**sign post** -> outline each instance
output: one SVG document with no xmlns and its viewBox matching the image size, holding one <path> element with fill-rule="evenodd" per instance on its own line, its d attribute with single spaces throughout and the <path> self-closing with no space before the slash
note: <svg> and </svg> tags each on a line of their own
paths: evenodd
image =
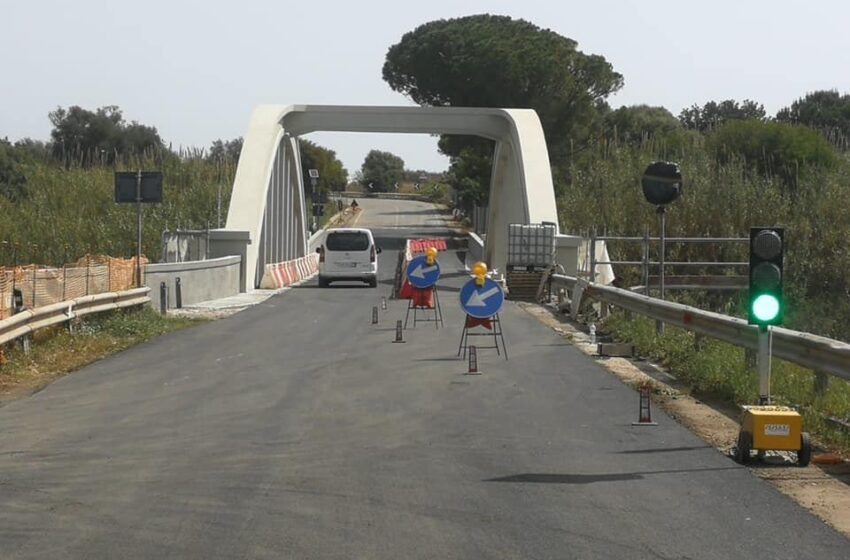
<svg viewBox="0 0 850 560">
<path fill-rule="evenodd" d="M 162 189 L 163 177 L 161 172 L 140 171 L 134 172 L 115 172 L 115 203 L 136 203 L 137 234 L 136 239 L 136 283 L 138 288 L 142 286 L 141 269 L 142 235 L 142 203 L 162 203 Z"/>
</svg>

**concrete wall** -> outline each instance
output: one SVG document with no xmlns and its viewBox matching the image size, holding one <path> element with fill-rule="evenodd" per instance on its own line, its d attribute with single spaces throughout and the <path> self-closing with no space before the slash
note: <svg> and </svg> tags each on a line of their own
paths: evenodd
<svg viewBox="0 0 850 560">
<path fill-rule="evenodd" d="M 181 278 L 182 305 L 186 305 L 235 295 L 240 292 L 240 271 L 243 259 L 239 256 L 227 256 L 201 261 L 194 261 L 178 263 L 164 263 L 149 265 L 145 268 L 145 283 L 150 289 L 151 305 L 156 309 L 160 309 L 160 283 L 165 282 L 168 287 L 168 308 L 174 308 L 176 304 L 176 293 L 175 284 L 177 276 Z"/>
</svg>

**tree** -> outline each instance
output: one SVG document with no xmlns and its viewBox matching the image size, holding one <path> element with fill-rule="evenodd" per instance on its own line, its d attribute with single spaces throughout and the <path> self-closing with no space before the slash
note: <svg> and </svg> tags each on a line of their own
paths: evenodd
<svg viewBox="0 0 850 560">
<path fill-rule="evenodd" d="M 850 139 L 850 94 L 841 95 L 835 90 L 811 92 L 804 97 L 793 102 L 791 106 L 781 109 L 776 116 L 777 121 L 805 125 L 822 130 L 830 138 L 835 140 L 838 135 L 846 140 Z"/>
<path fill-rule="evenodd" d="M 116 106 L 101 107 L 94 112 L 86 110 L 78 106 L 73 106 L 66 110 L 60 107 L 48 114 L 53 128 L 51 132 L 54 157 L 66 163 L 76 162 L 86 167 L 96 163 L 111 164 L 154 149 L 161 149 L 163 145 L 156 128 L 142 125 L 134 121 L 130 123 L 125 122 L 121 110 Z"/>
<path fill-rule="evenodd" d="M 360 172 L 361 181 L 366 188 L 374 192 L 386 192 L 392 190 L 395 184 L 401 181 L 404 176 L 404 163 L 401 158 L 391 153 L 375 150 L 371 150 L 366 156 Z"/>
<path fill-rule="evenodd" d="M 703 132 L 716 128 L 728 120 L 754 119 L 761 121 L 767 120 L 766 113 L 762 104 L 746 99 L 740 103 L 730 98 L 719 103 L 710 100 L 701 107 L 696 104 L 680 112 L 679 119 L 685 128 L 697 130 Z"/>
<path fill-rule="evenodd" d="M 724 124 L 708 137 L 708 146 L 717 154 L 721 161 L 737 158 L 742 158 L 753 166 L 759 172 L 768 176 L 777 176 L 793 187 L 796 186 L 798 174 L 808 168 L 821 167 L 833 167 L 838 161 L 835 151 L 826 139 L 818 132 L 808 127 L 777 122 L 763 122 L 755 120 L 735 120 Z"/>
<path fill-rule="evenodd" d="M 676 135 L 682 131 L 682 126 L 678 119 L 671 114 L 668 110 L 662 107 L 654 107 L 646 105 L 627 106 L 621 107 L 607 114 L 604 119 L 604 127 L 606 136 L 611 139 L 616 138 L 621 141 L 629 143 L 636 143 L 648 138 L 666 139 Z"/>
<path fill-rule="evenodd" d="M 224 141 L 218 139 L 212 143 L 207 158 L 208 161 L 223 161 L 238 162 L 243 145 L 243 138 L 239 137 L 228 141 Z"/>
<path fill-rule="evenodd" d="M 21 199 L 26 196 L 26 178 L 21 167 L 21 158 L 19 153 L 11 143 L 6 139 L 0 139 L 0 195 L 14 202 Z"/>
<path fill-rule="evenodd" d="M 317 186 L 320 191 L 337 190 L 344 190 L 348 179 L 348 173 L 341 161 L 337 159 L 335 151 L 325 148 L 305 139 L 299 140 L 302 171 L 305 185 L 311 186 L 311 181 L 308 174 L 309 169 L 318 169 L 319 177 Z"/>
<path fill-rule="evenodd" d="M 584 146 L 600 127 L 606 98 L 622 87 L 623 79 L 602 56 L 581 53 L 573 40 L 525 21 L 485 14 L 429 22 L 404 35 L 400 42 L 389 48 L 383 70 L 383 79 L 395 90 L 426 106 L 521 107 L 534 109 L 540 118 L 547 140 L 550 158 L 554 164 L 563 166 L 572 148 Z M 493 142 L 468 137 L 444 138 L 440 142 L 440 150 L 454 160 L 461 157 L 492 158 Z M 456 176 L 456 189 L 462 181 L 479 189 L 489 182 L 489 165 L 486 175 Z M 480 165 L 457 165 L 456 168 L 480 169 Z"/>
</svg>

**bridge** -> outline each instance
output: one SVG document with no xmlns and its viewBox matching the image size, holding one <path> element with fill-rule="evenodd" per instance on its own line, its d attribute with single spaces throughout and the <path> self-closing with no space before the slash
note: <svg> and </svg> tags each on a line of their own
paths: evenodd
<svg viewBox="0 0 850 560">
<path fill-rule="evenodd" d="M 298 136 L 320 131 L 451 134 L 475 135 L 495 141 L 494 167 L 491 181 L 488 223 L 490 227 L 486 238 L 483 257 L 494 268 L 504 271 L 507 254 L 507 232 L 509 223 L 558 223 L 551 172 L 545 140 L 539 119 L 533 110 L 476 108 L 328 106 L 301 105 L 287 106 L 269 105 L 257 107 L 253 112 L 237 170 L 225 229 L 212 233 L 213 254 L 217 256 L 240 254 L 244 259 L 243 290 L 259 286 L 266 265 L 302 257 L 308 252 L 307 206 L 298 146 Z M 559 234 L 559 245 L 567 262 L 576 262 L 578 238 Z"/>
<path fill-rule="evenodd" d="M 518 303 L 508 302 L 501 313 L 510 361 L 482 350 L 479 376 L 465 376 L 467 364 L 455 356 L 464 316 L 457 303 L 459 287 L 467 280 L 465 249 L 452 249 L 440 255 L 444 329 L 421 325 L 405 332 L 406 344 L 393 344 L 395 321 L 404 316 L 407 301 L 393 299 L 372 326 L 370 310 L 392 291 L 397 250 L 410 238 L 457 236 L 442 209 L 422 201 L 362 199 L 359 226 L 371 228 L 382 248 L 378 290 L 347 283 L 320 290 L 314 278 L 237 314 L 163 337 L 85 367 L 30 397 L 0 406 L 0 558 L 558 558 L 847 558 L 849 540 L 668 416 L 656 411 L 657 428 L 631 427 L 637 415 L 637 393 Z M 376 111 L 346 108 L 260 108 L 252 117 L 226 229 L 216 234 L 219 249 L 236 248 L 246 271 L 245 290 L 257 284 L 264 265 L 305 255 L 309 247 L 295 137 L 313 130 L 471 131 L 497 139 L 501 171 L 494 174 L 491 224 L 551 220 L 550 193 L 537 197 L 543 166 L 530 113 L 481 110 Z M 503 263 L 504 240 L 492 228 L 484 250 L 491 263 Z"/>
</svg>

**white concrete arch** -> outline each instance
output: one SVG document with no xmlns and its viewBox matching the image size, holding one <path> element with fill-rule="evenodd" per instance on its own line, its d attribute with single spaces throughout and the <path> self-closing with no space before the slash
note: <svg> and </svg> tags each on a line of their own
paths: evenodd
<svg viewBox="0 0 850 560">
<path fill-rule="evenodd" d="M 489 266 L 503 270 L 507 256 L 507 230 L 510 223 L 558 222 L 551 172 L 544 134 L 537 113 L 529 109 L 434 107 L 373 107 L 363 106 L 261 105 L 254 110 L 244 141 L 233 188 L 225 231 L 218 231 L 215 238 L 235 244 L 248 242 L 243 251 L 247 283 L 259 284 L 264 265 L 305 255 L 307 250 L 306 221 L 307 213 L 297 140 L 298 136 L 318 131 L 453 134 L 475 135 L 495 140 L 496 146 L 491 184 L 485 256 Z"/>
</svg>

